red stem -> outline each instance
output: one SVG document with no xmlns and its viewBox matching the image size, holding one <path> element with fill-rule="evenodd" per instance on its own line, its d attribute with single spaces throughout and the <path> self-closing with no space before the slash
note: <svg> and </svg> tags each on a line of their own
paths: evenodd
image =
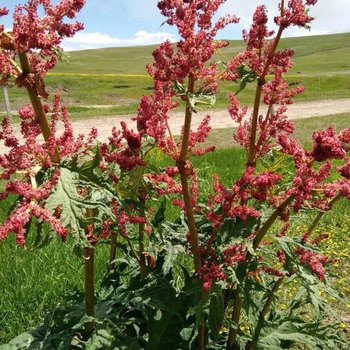
<svg viewBox="0 0 350 350">
<path fill-rule="evenodd" d="M 48 142 L 51 136 L 51 131 L 46 114 L 43 107 L 42 103 L 39 97 L 31 85 L 25 84 L 26 88 L 37 118 L 39 122 L 42 134 L 44 138 L 45 142 Z M 32 71 L 27 55 L 23 53 L 18 54 L 23 74 L 25 76 L 31 73 Z M 58 149 L 59 148 L 55 147 L 54 154 L 52 157 L 52 161 L 56 163 L 60 163 L 60 158 Z"/>
<path fill-rule="evenodd" d="M 280 26 L 272 47 L 270 53 L 269 53 L 271 57 L 267 60 L 263 71 L 260 77 L 259 77 L 257 86 L 255 94 L 254 104 L 252 118 L 252 122 L 250 139 L 248 155 L 247 161 L 247 165 L 252 166 L 255 164 L 256 152 L 256 146 L 257 128 L 260 105 L 262 90 L 262 88 L 265 83 L 265 78 L 268 72 L 271 62 L 271 58 L 273 54 L 276 50 L 282 34 L 285 28 L 284 26 Z M 282 1 L 281 8 L 282 6 L 281 13 L 283 13 L 283 8 L 284 6 Z"/>
<path fill-rule="evenodd" d="M 180 156 L 177 165 L 180 173 L 180 177 L 182 186 L 183 197 L 185 205 L 185 209 L 187 218 L 187 222 L 189 230 L 190 240 L 190 244 L 193 255 L 194 260 L 195 270 L 197 274 L 202 266 L 198 235 L 197 230 L 195 224 L 193 206 L 193 199 L 189 187 L 189 182 L 188 180 L 190 175 L 188 171 L 192 166 L 188 159 L 188 152 L 189 140 L 192 116 L 192 112 L 191 107 L 189 102 L 187 100 L 186 107 L 184 126 Z M 193 93 L 194 89 L 194 81 L 193 77 L 189 77 L 188 88 L 188 93 Z"/>
</svg>

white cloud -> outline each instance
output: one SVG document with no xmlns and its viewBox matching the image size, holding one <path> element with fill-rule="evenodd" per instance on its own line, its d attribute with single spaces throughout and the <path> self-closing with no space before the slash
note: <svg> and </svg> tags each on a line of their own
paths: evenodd
<svg viewBox="0 0 350 350">
<path fill-rule="evenodd" d="M 65 51 L 69 51 L 110 47 L 135 46 L 158 44 L 168 39 L 173 42 L 176 41 L 175 35 L 164 32 L 157 32 L 151 33 L 143 30 L 135 33 L 133 37 L 126 39 L 122 39 L 105 34 L 97 32 L 90 33 L 82 32 L 78 32 L 73 38 L 69 38 L 65 40 L 62 44 L 62 46 Z"/>
<path fill-rule="evenodd" d="M 315 6 L 311 6 L 310 13 L 315 19 L 311 24 L 311 30 L 309 31 L 303 28 L 294 27 L 289 29 L 286 32 L 284 36 L 298 36 L 313 35 L 337 33 L 346 32 L 350 32 L 349 10 L 350 6 L 350 0 L 339 0 L 325 1 L 319 0 Z M 269 15 L 271 28 L 273 28 L 273 18 L 278 13 L 277 6 L 279 1 L 275 0 L 252 0 L 243 2 L 235 0 L 228 0 L 220 11 L 220 15 L 227 13 L 232 13 L 241 18 L 240 25 L 243 28 L 248 29 L 251 23 L 253 14 L 256 7 L 261 4 L 266 5 Z"/>
</svg>

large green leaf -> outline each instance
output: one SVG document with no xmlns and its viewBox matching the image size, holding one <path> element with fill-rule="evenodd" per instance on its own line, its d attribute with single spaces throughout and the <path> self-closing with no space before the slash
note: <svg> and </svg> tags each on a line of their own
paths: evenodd
<svg viewBox="0 0 350 350">
<path fill-rule="evenodd" d="M 33 341 L 34 337 L 28 332 L 29 333 L 24 333 L 18 336 L 11 341 L 7 344 L 3 345 L 0 345 L 0 350 L 23 350 L 28 349 L 29 344 Z"/>
<path fill-rule="evenodd" d="M 211 293 L 210 300 L 209 310 L 208 321 L 211 333 L 212 336 L 215 341 L 219 338 L 219 334 L 220 326 L 224 318 L 224 301 L 223 294 L 221 290 L 219 290 L 216 292 Z"/>
<path fill-rule="evenodd" d="M 88 167 L 86 172 L 73 166 L 70 168 L 66 167 L 62 167 L 58 184 L 53 192 L 47 200 L 46 207 L 53 212 L 58 206 L 62 209 L 60 219 L 65 227 L 69 228 L 75 239 L 78 246 L 82 246 L 86 244 L 84 229 L 87 223 L 93 223 L 97 224 L 107 218 L 113 217 L 110 204 L 114 196 L 113 190 L 96 176 L 88 172 L 90 169 Z M 90 215 L 87 215 L 87 209 L 90 209 Z M 81 188 L 85 193 L 81 195 Z"/>
<path fill-rule="evenodd" d="M 18 195 L 11 195 L 4 199 L 5 200 L 0 200 L 0 223 L 2 223 L 8 216 L 15 207 L 17 203 L 17 201 L 19 197 Z"/>
<path fill-rule="evenodd" d="M 174 267 L 177 260 L 180 255 L 186 253 L 186 247 L 182 245 L 174 245 L 168 242 L 165 246 L 165 252 L 163 268 L 163 273 L 165 274 L 169 273 L 172 268 Z"/>
<path fill-rule="evenodd" d="M 268 322 L 267 326 L 263 328 L 263 330 L 259 339 L 257 349 L 260 350 L 275 350 L 290 349 L 293 344 L 303 346 L 307 349 L 313 350 L 317 349 L 322 350 L 330 350 L 341 349 L 340 345 L 344 345 L 349 346 L 349 342 L 343 337 L 335 331 L 334 325 L 329 322 L 327 325 L 322 326 L 317 322 L 309 322 L 297 317 L 295 317 L 290 319 L 275 321 L 274 324 Z"/>
</svg>

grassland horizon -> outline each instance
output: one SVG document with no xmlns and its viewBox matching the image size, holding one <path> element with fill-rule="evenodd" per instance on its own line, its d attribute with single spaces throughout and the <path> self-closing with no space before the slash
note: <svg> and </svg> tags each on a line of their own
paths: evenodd
<svg viewBox="0 0 350 350">
<path fill-rule="evenodd" d="M 69 63 L 60 62 L 46 80 L 46 86 L 51 98 L 59 92 L 70 113 L 71 119 L 81 119 L 115 115 L 128 115 L 136 113 L 140 97 L 144 95 L 149 95 L 152 91 L 152 81 L 147 72 L 146 65 L 152 62 L 152 53 L 156 46 L 119 47 L 67 52 Z M 280 48 L 291 47 L 295 52 L 295 64 L 287 76 L 289 84 L 300 84 L 306 87 L 305 93 L 297 97 L 296 101 L 332 99 L 350 96 L 350 33 L 286 38 L 281 41 Z M 218 51 L 215 57 L 215 61 L 223 63 L 244 49 L 244 42 L 240 40 L 230 41 L 229 46 Z M 215 108 L 226 108 L 228 101 L 227 94 L 231 91 L 237 91 L 238 85 L 231 82 L 222 82 L 219 87 Z M 15 112 L 19 107 L 28 102 L 25 92 L 14 88 L 14 81 L 8 87 L 11 109 Z M 251 95 L 254 88 L 253 84 L 245 89 L 240 95 L 241 102 L 247 104 L 253 103 Z M 5 106 L 1 98 L 0 103 L 0 113 L 5 114 Z"/>
</svg>

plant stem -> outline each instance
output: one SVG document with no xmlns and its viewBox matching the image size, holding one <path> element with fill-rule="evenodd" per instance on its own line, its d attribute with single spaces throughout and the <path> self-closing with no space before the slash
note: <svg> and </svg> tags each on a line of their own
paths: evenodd
<svg viewBox="0 0 350 350">
<path fill-rule="evenodd" d="M 195 268 L 197 274 L 202 266 L 198 235 L 195 224 L 194 217 L 193 207 L 192 196 L 189 189 L 189 184 L 188 180 L 189 176 L 186 170 L 187 167 L 192 165 L 188 163 L 188 150 L 190 130 L 191 126 L 192 114 L 192 110 L 189 101 L 187 101 L 186 104 L 185 118 L 183 132 L 182 142 L 180 155 L 177 165 L 179 169 L 185 207 L 186 214 L 190 237 L 190 244 L 193 255 Z M 188 85 L 188 93 L 193 93 L 194 89 L 194 79 L 190 75 Z"/>
<path fill-rule="evenodd" d="M 192 109 L 187 98 L 186 104 L 185 117 L 180 155 L 177 164 L 179 170 L 183 197 L 185 205 L 185 209 L 190 238 L 190 245 L 193 256 L 194 265 L 197 276 L 202 266 L 201 255 L 198 236 L 194 218 L 193 203 L 193 199 L 189 187 L 189 178 L 192 174 L 192 165 L 188 159 L 188 150 L 192 116 Z M 201 323 L 198 328 L 197 343 L 197 350 L 205 350 L 205 328 L 203 323 Z M 189 75 L 188 86 L 188 93 L 191 94 L 194 92 L 194 88 L 195 82 L 193 77 Z M 202 295 L 198 298 L 202 300 Z"/>
<path fill-rule="evenodd" d="M 276 293 L 282 284 L 285 278 L 286 277 L 280 277 L 274 284 L 269 294 L 262 310 L 260 313 L 256 328 L 253 336 L 253 340 L 248 342 L 245 348 L 245 350 L 252 350 L 256 349 L 257 344 L 259 337 L 260 336 L 263 324 L 272 304 L 275 293 Z"/>
<path fill-rule="evenodd" d="M 229 333 L 227 344 L 227 350 L 235 350 L 237 349 L 236 344 L 237 333 L 238 333 L 239 322 L 241 311 L 243 300 L 242 296 L 241 295 L 241 287 L 237 286 L 234 292 L 234 301 L 232 315 L 232 322 L 236 325 L 233 325 L 235 326 L 230 328 Z"/>
<path fill-rule="evenodd" d="M 252 121 L 250 138 L 248 155 L 247 164 L 249 166 L 253 166 L 255 162 L 255 157 L 256 151 L 255 147 L 257 131 L 258 115 L 260 106 L 260 102 L 262 90 L 262 86 L 264 85 L 264 81 L 263 80 L 259 78 L 258 81 L 257 87 L 255 93 L 254 105 L 253 110 Z"/>
<path fill-rule="evenodd" d="M 26 83 L 25 86 L 26 88 L 37 118 L 39 122 L 42 134 L 44 138 L 45 142 L 48 142 L 51 136 L 51 131 L 46 114 L 43 107 L 42 103 L 37 93 L 29 83 Z M 25 53 L 19 53 L 19 58 L 21 67 L 24 77 L 28 76 L 32 72 L 28 58 Z M 57 146 L 55 147 L 54 154 L 52 157 L 52 161 L 56 163 L 60 163 L 60 158 Z"/>
<path fill-rule="evenodd" d="M 111 242 L 109 256 L 109 267 L 110 271 L 113 271 L 115 267 L 116 249 L 117 238 L 117 234 L 115 231 L 111 231 Z"/>
<path fill-rule="evenodd" d="M 86 315 L 91 317 L 95 317 L 95 311 L 94 284 L 95 276 L 94 267 L 94 258 L 95 248 L 91 247 L 85 247 L 84 250 L 85 277 L 85 311 Z M 96 326 L 94 321 L 90 321 L 85 324 L 84 331 L 84 339 L 88 339 L 95 330 Z"/>
<path fill-rule="evenodd" d="M 254 250 L 256 249 L 268 231 L 269 229 L 278 217 L 282 211 L 286 209 L 289 204 L 291 204 L 295 197 L 296 196 L 292 195 L 288 197 L 287 197 L 283 203 L 279 205 L 264 224 L 259 230 L 255 237 L 253 241 L 253 246 Z"/>
<path fill-rule="evenodd" d="M 307 231 L 307 234 L 310 235 L 316 227 L 326 212 L 327 211 L 320 211 L 316 216 Z M 340 193 L 334 197 L 329 203 L 328 205 L 329 209 L 327 210 L 330 210 L 336 202 L 342 198 L 342 196 Z"/>
<path fill-rule="evenodd" d="M 130 249 L 131 253 L 138 263 L 139 265 L 140 263 L 139 257 L 138 255 L 129 239 L 128 238 L 127 242 Z"/>
<path fill-rule="evenodd" d="M 258 80 L 257 86 L 255 94 L 254 105 L 253 109 L 251 130 L 249 146 L 247 162 L 247 166 L 252 166 L 255 164 L 256 150 L 256 142 L 258 121 L 258 117 L 259 113 L 262 90 L 263 85 L 266 83 L 265 78 L 267 74 L 271 64 L 271 60 L 272 56 L 276 50 L 282 35 L 285 26 L 280 26 L 272 47 L 270 53 L 269 52 L 270 58 L 266 62 L 262 73 Z M 281 7 L 281 15 L 284 11 L 284 3 L 282 0 Z"/>
<path fill-rule="evenodd" d="M 262 240 L 272 225 L 278 217 L 281 211 L 283 211 L 294 199 L 294 195 L 290 195 L 292 196 L 287 197 L 285 201 L 277 208 L 275 210 L 269 218 L 260 229 L 254 239 L 253 244 L 253 249 L 256 250 Z M 235 291 L 234 299 L 234 303 L 232 317 L 232 321 L 238 326 L 242 305 L 242 298 L 240 294 L 242 292 L 238 286 Z M 227 346 L 227 350 L 236 350 L 235 345 L 237 334 L 238 329 L 231 328 L 229 334 Z M 252 255 L 247 253 L 247 260 L 251 259 Z"/>
<path fill-rule="evenodd" d="M 139 259 L 140 269 L 141 279 L 144 279 L 147 275 L 147 269 L 145 257 L 144 252 L 145 225 L 145 223 L 140 223 L 139 226 Z M 143 209 L 141 212 L 142 217 L 145 217 L 145 213 Z"/>
<path fill-rule="evenodd" d="M 10 103 L 8 92 L 7 86 L 4 85 L 3 88 L 4 100 L 6 111 L 7 117 L 10 121 L 12 118 L 12 113 Z"/>
</svg>

